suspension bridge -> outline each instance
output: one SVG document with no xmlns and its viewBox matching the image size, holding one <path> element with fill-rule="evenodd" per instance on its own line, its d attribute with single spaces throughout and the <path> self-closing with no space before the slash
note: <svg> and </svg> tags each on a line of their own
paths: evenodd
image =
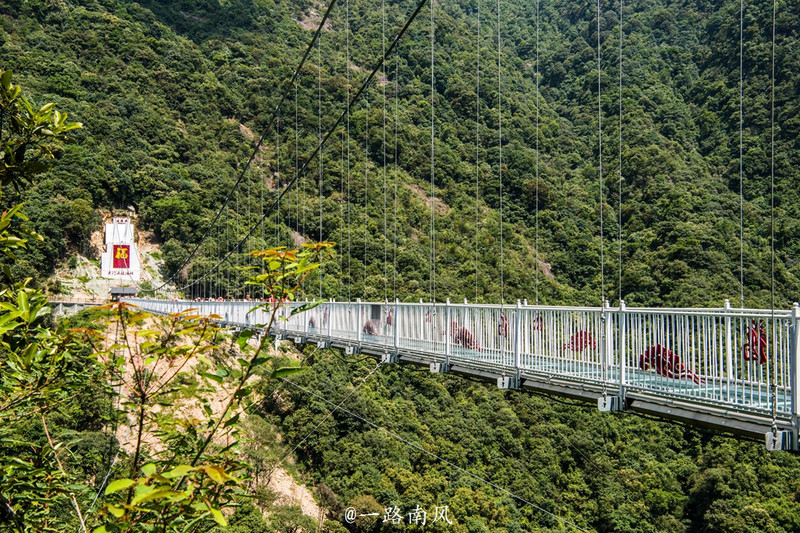
<svg viewBox="0 0 800 533">
<path fill-rule="evenodd" d="M 282 317 L 270 333 L 281 339 L 343 349 L 349 354 L 364 353 L 378 356 L 386 363 L 404 362 L 428 366 L 432 372 L 463 374 L 491 380 L 503 389 L 522 388 L 594 402 L 602 412 L 630 410 L 764 439 L 770 450 L 794 450 L 800 406 L 800 306 L 787 310 L 744 310 L 727 305 L 718 309 L 654 309 L 605 306 L 601 308 L 537 306 L 519 302 L 514 306 L 460 304 L 345 302 L 331 301 L 292 316 L 290 305 L 277 310 Z M 221 324 L 235 328 L 257 328 L 269 321 L 270 308 L 255 308 L 252 301 L 218 302 L 169 301 L 150 299 L 125 299 L 142 308 L 162 315 L 196 308 L 199 313 L 219 316 Z"/>
<path fill-rule="evenodd" d="M 255 303 L 262 296 L 231 285 L 233 266 L 248 266 L 247 252 L 266 246 L 265 227 L 273 215 L 277 229 L 281 203 L 315 163 L 318 174 L 319 208 L 318 240 L 335 234 L 323 224 L 324 148 L 329 139 L 341 136 L 340 209 L 346 208 L 347 234 L 339 227 L 337 240 L 346 245 L 347 279 L 351 279 L 351 207 L 356 206 L 350 190 L 351 149 L 350 132 L 352 107 L 367 96 L 374 78 L 382 78 L 383 142 L 383 192 L 384 280 L 388 280 L 388 226 L 392 211 L 387 201 L 386 87 L 394 84 L 396 129 L 398 76 L 386 68 L 401 39 L 428 1 L 420 0 L 392 39 L 386 37 L 386 10 L 382 3 L 383 31 L 381 55 L 359 88 L 351 92 L 349 1 L 341 18 L 345 38 L 347 85 L 345 104 L 330 128 L 322 129 L 321 38 L 336 1 L 331 1 L 256 147 L 227 198 L 185 261 L 161 287 L 141 291 L 170 298 L 128 298 L 124 301 L 162 315 L 196 308 L 199 313 L 220 316 L 219 323 L 232 328 L 253 328 L 282 340 L 375 355 L 385 363 L 409 363 L 428 366 L 432 372 L 460 374 L 491 380 L 503 389 L 526 389 L 593 402 L 603 411 L 632 411 L 763 439 L 770 450 L 800 450 L 800 307 L 775 309 L 774 229 L 772 237 L 772 309 L 744 308 L 744 227 L 741 221 L 741 305 L 716 308 L 646 308 L 625 306 L 622 290 L 622 120 L 619 126 L 619 263 L 620 291 L 616 307 L 607 302 L 604 249 L 604 185 L 602 157 L 601 4 L 597 2 L 597 94 L 600 254 L 600 307 L 538 306 L 538 268 L 534 268 L 537 291 L 533 305 L 525 301 L 492 305 L 437 301 L 436 269 L 437 259 L 436 228 L 434 7 L 430 8 L 430 302 L 412 303 L 396 301 L 337 301 L 323 297 L 322 275 L 319 279 L 319 305 L 303 313 L 291 314 L 292 303 L 277 308 L 283 319 L 267 332 L 271 304 Z M 316 46 L 319 76 L 315 79 L 319 118 L 314 149 L 301 161 L 299 154 L 298 91 L 300 72 Z M 499 255 L 500 301 L 505 302 L 502 98 L 500 2 L 497 3 L 497 91 L 499 207 Z M 272 191 L 256 186 L 263 183 L 262 146 L 273 132 L 276 154 L 294 138 L 294 165 L 285 187 Z M 481 32 L 479 19 L 477 34 L 476 170 L 475 191 L 476 234 L 480 219 L 480 112 Z M 535 257 L 539 258 L 539 93 L 536 75 L 536 224 Z M 397 232 L 397 134 L 394 130 L 394 254 L 392 270 L 396 272 Z M 623 31 L 619 32 L 619 108 L 622 115 Z M 774 162 L 774 8 L 773 3 L 772 74 L 772 156 Z M 296 195 L 295 234 L 306 235 L 306 209 L 300 224 L 300 201 Z M 285 103 L 294 94 L 294 128 L 287 127 Z M 536 71 L 539 65 L 539 6 L 536 2 Z M 365 162 L 363 198 L 365 210 L 369 200 Z M 774 228 L 774 167 L 773 163 L 771 223 Z M 276 182 L 280 184 L 281 158 L 276 155 Z M 275 244 L 286 244 L 287 238 L 276 229 Z M 366 287 L 366 227 L 364 223 L 364 279 Z M 225 234 L 225 243 L 210 241 L 208 236 Z M 479 246 L 476 235 L 476 297 Z M 250 300 L 221 298 L 247 294 Z M 740 120 L 740 188 L 742 181 Z M 373 157 L 365 147 L 364 160 Z M 624 11 L 619 9 L 620 29 Z"/>
</svg>

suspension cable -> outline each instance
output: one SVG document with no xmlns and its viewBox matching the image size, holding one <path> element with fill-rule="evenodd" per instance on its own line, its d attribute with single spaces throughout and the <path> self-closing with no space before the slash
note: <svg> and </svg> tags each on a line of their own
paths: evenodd
<svg viewBox="0 0 800 533">
<path fill-rule="evenodd" d="M 234 223 L 233 232 L 234 240 L 238 239 L 241 215 L 240 204 L 240 188 L 236 188 L 235 200 Z M 238 266 L 238 259 L 237 255 L 232 255 L 230 264 L 233 266 L 233 260 L 237 263 L 234 269 L 234 282 L 238 282 L 237 281 L 239 271 Z M 231 294 L 232 299 L 238 297 L 238 286 L 236 292 Z M 238 248 L 234 251 L 238 253 Z M 277 208 L 276 210 L 276 218 L 277 216 Z M 229 290 L 230 292 L 230 285 Z"/>
<path fill-rule="evenodd" d="M 539 306 L 539 276 L 540 272 L 539 247 L 539 209 L 540 173 L 539 169 L 540 155 L 540 70 L 539 55 L 540 33 L 540 0 L 536 1 L 536 69 L 535 73 L 536 81 L 536 151 L 535 174 L 536 181 L 535 202 L 535 241 L 534 245 L 535 277 L 535 304 Z"/>
<path fill-rule="evenodd" d="M 477 0 L 477 21 L 476 44 L 476 113 L 475 142 L 476 163 L 475 164 L 476 175 L 475 188 L 475 300 L 478 301 L 479 293 L 479 230 L 480 226 L 479 199 L 480 187 L 479 183 L 480 173 L 480 69 L 481 49 L 480 51 L 481 38 L 481 0 Z"/>
<path fill-rule="evenodd" d="M 770 285 L 771 299 L 772 343 L 772 353 L 773 353 L 771 398 L 772 404 L 772 429 L 773 435 L 777 434 L 777 374 L 778 350 L 776 345 L 777 333 L 777 326 L 775 316 L 775 302 L 776 298 L 775 285 L 775 64 L 776 32 L 776 0 L 772 0 L 772 32 L 771 55 L 771 106 L 770 129 L 771 134 L 770 175 L 771 179 L 770 186 L 771 201 L 770 206 L 770 243 L 771 273 Z"/>
<path fill-rule="evenodd" d="M 301 242 L 305 237 L 305 208 L 301 206 L 301 194 L 302 186 L 301 175 L 299 171 L 299 130 L 298 111 L 299 107 L 298 102 L 298 87 L 299 83 L 296 82 L 294 88 L 295 120 L 295 180 L 299 183 L 295 190 L 296 196 L 297 218 L 296 222 L 298 235 Z M 305 278 L 302 278 L 301 287 L 305 288 Z M 262 218 L 266 215 L 262 212 Z M 301 215 L 302 217 L 302 226 L 301 223 Z"/>
<path fill-rule="evenodd" d="M 435 220 L 435 150 L 434 142 L 435 134 L 435 77 L 434 64 L 435 60 L 434 56 L 435 34 L 434 11 L 434 1 L 429 4 L 430 10 L 430 43 L 431 61 L 430 74 L 431 96 L 431 109 L 430 174 L 430 181 L 431 195 L 430 200 L 431 222 L 430 230 L 431 234 L 431 288 L 432 302 L 436 304 L 436 243 Z"/>
<path fill-rule="evenodd" d="M 226 237 L 226 251 L 225 259 L 226 263 L 231 254 L 230 243 L 230 216 L 225 217 L 226 225 L 225 233 Z M 230 286 L 230 264 L 228 264 L 226 270 L 224 274 L 225 284 L 225 290 L 222 298 L 229 298 Z"/>
<path fill-rule="evenodd" d="M 339 218 L 340 221 L 344 222 L 344 204 L 345 170 L 345 131 L 342 129 L 341 136 L 341 158 L 340 162 L 341 166 L 340 185 Z M 339 289 L 337 293 L 339 299 L 343 299 L 344 294 L 343 289 L 344 257 L 344 253 L 339 252 L 339 270 L 338 281 Z M 339 244 L 344 243 L 344 223 L 339 224 Z"/>
<path fill-rule="evenodd" d="M 280 178 L 280 138 L 279 131 L 280 123 L 278 119 L 276 123 L 275 133 L 276 153 L 276 186 L 280 186 L 281 181 Z M 276 242 L 275 247 L 280 246 L 280 203 L 278 203 L 276 207 L 276 217 L 275 221 L 276 229 Z M 248 228 L 251 224 L 248 214 Z"/>
<path fill-rule="evenodd" d="M 322 101 L 321 97 L 322 93 L 321 84 L 322 73 L 321 56 L 321 37 L 317 40 L 318 62 L 318 140 L 321 141 L 322 137 Z M 318 242 L 322 242 L 323 208 L 323 155 L 324 151 L 321 147 L 318 152 L 319 164 L 319 221 Z M 324 269 L 324 262 L 322 262 L 317 270 L 319 285 L 319 299 L 322 300 L 322 285 Z"/>
<path fill-rule="evenodd" d="M 603 173 L 602 150 L 602 114 L 601 91 L 601 40 L 600 27 L 601 9 L 600 0 L 597 0 L 597 61 L 598 71 L 597 76 L 598 98 L 598 159 L 599 181 L 599 207 L 600 229 L 600 266 L 601 288 L 601 307 L 605 302 L 605 287 L 604 264 L 604 204 Z"/>
<path fill-rule="evenodd" d="M 386 167 L 387 160 L 386 153 L 386 87 L 387 83 L 386 72 L 386 66 L 383 62 L 382 69 L 382 78 L 381 82 L 382 90 L 382 147 L 383 165 L 382 169 L 383 185 L 383 233 L 384 255 L 383 261 L 384 271 L 383 281 L 384 283 L 384 300 L 388 302 L 388 266 L 387 211 L 387 190 Z M 381 6 L 382 14 L 382 54 L 385 54 L 386 40 L 386 19 L 385 0 L 382 0 Z"/>
<path fill-rule="evenodd" d="M 337 0 L 331 0 L 300 62 L 295 70 L 291 79 L 286 85 L 268 123 L 258 141 L 252 153 L 243 168 L 236 182 L 220 208 L 193 250 L 171 276 L 158 287 L 144 292 L 154 292 L 164 287 L 178 275 L 189 263 L 195 256 L 203 242 L 211 235 L 211 231 L 215 226 L 230 201 L 233 194 L 243 179 L 247 171 L 258 153 L 269 131 L 273 126 L 277 118 L 279 110 L 289 94 L 292 86 L 296 81 L 303 66 L 320 35 Z"/>
<path fill-rule="evenodd" d="M 263 215 L 264 209 L 264 191 L 266 187 L 264 179 L 264 159 L 263 154 L 260 157 L 258 166 L 259 170 L 259 176 L 260 204 L 260 214 Z M 266 248 L 265 231 L 264 225 L 261 229 L 261 239 L 260 248 Z M 291 211 L 289 214 L 289 221 L 291 221 Z M 291 229 L 291 222 L 289 222 L 290 226 Z"/>
<path fill-rule="evenodd" d="M 414 10 L 398 33 L 394 38 L 391 45 L 387 49 L 385 54 L 374 67 L 367 78 L 353 96 L 350 101 L 348 108 L 352 107 L 353 103 L 357 102 L 367 88 L 369 84 L 379 71 L 382 63 L 391 55 L 406 32 L 428 0 L 419 0 Z M 284 187 L 273 202 L 272 209 L 275 205 L 275 202 L 281 199 L 296 183 L 316 157 L 318 152 L 341 124 L 347 114 L 347 110 L 344 110 L 324 136 L 322 140 L 300 167 L 295 178 Z M 259 225 L 263 223 L 269 213 L 265 213 L 250 229 L 245 238 L 249 237 Z M 208 275 L 221 265 L 221 263 L 227 260 L 230 254 L 230 252 L 208 272 L 204 276 Z M 241 245 L 242 241 L 240 241 L 237 246 Z"/>
<path fill-rule="evenodd" d="M 295 179 L 299 179 L 299 138 L 298 105 L 298 86 L 296 82 L 294 85 L 294 100 L 295 122 L 294 126 L 295 141 L 294 145 L 295 157 Z M 296 211 L 295 230 L 298 235 L 302 235 L 300 232 L 300 196 L 299 191 L 300 187 L 298 186 L 295 190 L 295 201 Z M 263 215 L 263 206 L 262 208 L 262 217 Z"/>
<path fill-rule="evenodd" d="M 393 299 L 397 300 L 397 270 L 398 222 L 397 211 L 398 199 L 397 195 L 398 189 L 398 147 L 399 125 L 399 98 L 399 94 L 398 90 L 399 86 L 399 61 L 400 57 L 398 53 L 395 57 L 395 82 L 394 87 L 395 91 L 394 102 L 394 128 L 395 132 L 394 139 L 394 236 L 393 271 Z"/>
<path fill-rule="evenodd" d="M 247 228 L 252 224 L 252 200 L 253 170 L 251 169 L 247 179 Z M 280 162 L 280 114 L 276 122 L 276 151 L 278 155 L 277 161 Z M 248 252 L 246 256 L 249 268 L 254 266 L 254 257 L 250 254 L 254 249 L 253 240 L 249 239 L 249 246 L 245 248 Z M 252 295 L 254 287 L 245 285 L 245 289 L 246 293 Z"/>
<path fill-rule="evenodd" d="M 351 214 L 350 191 L 351 165 L 350 157 L 351 143 L 350 129 L 351 113 L 351 100 L 350 95 L 351 91 L 350 80 L 350 5 L 349 0 L 346 0 L 346 87 L 347 92 L 346 113 L 346 128 L 347 146 L 346 150 L 347 164 L 346 176 L 347 186 L 347 195 L 346 199 L 347 205 L 347 253 L 348 273 L 347 302 L 352 301 L 351 297 L 352 275 L 351 265 L 352 261 L 351 244 Z"/>
<path fill-rule="evenodd" d="M 619 99 L 618 158 L 618 266 L 618 289 L 620 306 L 624 298 L 622 281 L 623 267 L 622 253 L 623 235 L 623 221 L 622 217 L 623 195 L 622 151 L 623 151 L 622 137 L 623 119 L 623 42 L 624 38 L 623 25 L 623 0 L 620 0 L 619 9 Z"/>
<path fill-rule="evenodd" d="M 743 52 L 744 54 L 743 43 L 744 9 L 744 0 L 740 0 L 740 45 L 739 78 L 739 189 L 740 203 L 739 208 L 740 230 L 740 306 L 744 309 L 744 227 L 743 206 L 744 202 L 743 193 Z"/>
<path fill-rule="evenodd" d="M 500 204 L 500 278 L 501 304 L 504 305 L 504 290 L 505 286 L 504 273 L 504 235 L 503 231 L 504 213 L 503 174 L 502 168 L 503 164 L 502 121 L 502 92 L 501 55 L 501 27 L 500 23 L 501 9 L 500 0 L 497 0 L 497 56 L 498 78 L 498 126 L 499 160 L 498 170 L 499 180 Z"/>
<path fill-rule="evenodd" d="M 369 122 L 370 108 L 369 91 L 367 90 L 365 97 L 366 110 L 365 119 L 364 166 L 364 236 L 363 273 L 363 279 L 364 283 L 362 293 L 362 298 L 366 299 L 367 283 L 368 228 L 370 219 L 368 207 L 369 205 L 369 192 L 368 188 L 369 184 L 368 178 L 370 157 L 369 156 Z"/>
</svg>

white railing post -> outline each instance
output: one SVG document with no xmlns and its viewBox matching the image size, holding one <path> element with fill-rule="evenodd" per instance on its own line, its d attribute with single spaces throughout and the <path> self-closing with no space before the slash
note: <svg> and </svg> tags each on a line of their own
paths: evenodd
<svg viewBox="0 0 800 533">
<path fill-rule="evenodd" d="M 393 331 L 393 345 L 395 354 L 399 354 L 399 305 L 398 307 L 399 300 L 395 298 L 395 303 L 393 313 L 392 325 Z"/>
<path fill-rule="evenodd" d="M 606 389 L 608 384 L 612 381 L 608 375 L 609 369 L 613 367 L 613 318 L 614 314 L 610 312 L 610 305 L 607 300 L 603 302 L 601 314 L 601 320 L 603 324 L 603 338 L 600 345 L 602 370 L 602 396 L 598 398 L 598 407 L 600 411 L 621 411 L 624 407 L 624 371 L 625 359 L 621 354 L 620 358 L 620 374 L 619 395 L 615 396 L 608 396 Z M 624 302 L 620 301 L 620 306 L 619 321 L 623 321 L 622 311 L 624 310 Z M 619 342 L 624 344 L 624 339 Z"/>
<path fill-rule="evenodd" d="M 330 299 L 328 304 L 327 311 L 328 318 L 327 321 L 327 330 L 328 342 L 332 341 L 332 324 L 334 316 L 334 306 L 333 304 L 334 300 Z"/>
<path fill-rule="evenodd" d="M 425 328 L 425 323 L 423 315 L 424 315 L 423 301 L 424 300 L 420 299 L 417 315 L 418 315 L 418 337 L 416 345 L 417 349 L 418 348 L 425 345 L 427 338 L 427 332 Z"/>
<path fill-rule="evenodd" d="M 730 301 L 729 299 L 725 299 L 724 306 L 725 317 L 724 321 L 725 327 L 725 352 L 727 387 L 727 400 L 730 401 L 731 387 L 734 376 L 732 330 L 732 320 L 731 315 L 732 311 Z"/>
<path fill-rule="evenodd" d="M 308 334 L 308 326 L 309 322 L 306 318 L 306 317 L 301 314 L 303 323 L 303 328 L 304 338 L 308 339 L 307 338 Z M 306 303 L 308 303 L 308 301 L 306 298 Z"/>
<path fill-rule="evenodd" d="M 361 315 L 362 307 L 360 298 L 357 298 L 357 309 L 358 307 L 357 314 L 356 323 L 357 333 L 357 337 L 359 348 L 362 342 L 363 326 L 361 322 Z"/>
<path fill-rule="evenodd" d="M 791 374 L 791 405 L 794 439 L 794 449 L 800 449 L 800 343 L 800 304 L 794 303 L 792 310 L 792 319 L 790 344 L 791 364 L 790 370 Z"/>
<path fill-rule="evenodd" d="M 451 352 L 452 348 L 451 343 L 451 337 L 454 333 L 451 329 L 451 310 L 449 297 L 446 301 L 445 316 L 446 314 L 445 327 L 445 362 L 446 368 L 449 368 Z"/>
<path fill-rule="evenodd" d="M 620 300 L 619 309 L 619 341 L 618 345 L 619 353 L 619 382 L 620 396 L 624 403 L 627 374 L 626 376 L 627 359 L 626 348 L 627 320 L 625 315 L 626 307 L 624 300 Z"/>
<path fill-rule="evenodd" d="M 514 329 L 513 361 L 517 382 L 519 379 L 521 365 L 520 360 L 521 334 L 521 323 L 522 319 L 521 306 L 521 301 L 517 300 L 516 308 L 515 312 Z"/>
<path fill-rule="evenodd" d="M 604 381 L 609 382 L 608 370 L 613 367 L 613 322 L 612 315 L 610 312 L 610 303 L 606 300 L 604 304 L 603 312 L 602 313 L 604 329 L 604 337 L 603 341 L 604 351 L 603 357 L 605 368 L 605 372 Z"/>
<path fill-rule="evenodd" d="M 796 302 L 792 309 L 790 319 L 791 323 L 790 328 L 789 341 L 790 375 L 789 382 L 790 390 L 792 427 L 787 430 L 776 430 L 774 417 L 772 430 L 765 434 L 766 446 L 769 451 L 784 450 L 800 450 L 800 430 L 797 426 L 800 422 L 800 308 Z"/>
</svg>

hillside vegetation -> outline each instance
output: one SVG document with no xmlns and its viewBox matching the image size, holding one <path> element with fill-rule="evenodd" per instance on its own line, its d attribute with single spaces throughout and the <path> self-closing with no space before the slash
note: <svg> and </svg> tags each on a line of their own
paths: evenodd
<svg viewBox="0 0 800 533">
<path fill-rule="evenodd" d="M 739 3 L 726 0 L 626 1 L 623 14 L 622 192 L 619 196 L 618 2 L 605 2 L 600 19 L 603 153 L 601 202 L 597 92 L 597 21 L 591 3 L 563 0 L 541 3 L 538 45 L 535 2 L 500 1 L 500 82 L 496 2 L 435 2 L 434 92 L 431 96 L 428 15 L 424 9 L 383 73 L 351 111 L 350 132 L 337 131 L 323 151 L 321 184 L 317 160 L 230 266 L 198 283 L 186 296 L 241 296 L 246 292 L 243 251 L 319 238 L 338 242 L 336 256 L 306 280 L 306 295 L 342 298 L 429 300 L 435 266 L 436 298 L 596 305 L 621 293 L 629 305 L 716 306 L 739 299 L 740 227 L 744 228 L 744 304 L 762 308 L 771 305 L 771 2 L 747 3 L 744 18 L 742 226 L 739 222 Z M 247 417 L 226 410 L 216 418 L 242 438 L 238 449 L 215 447 L 203 421 L 153 416 L 169 445 L 146 472 L 107 430 L 123 421 L 118 408 L 204 396 L 257 368 L 258 353 L 233 363 L 216 332 L 202 330 L 210 360 L 152 397 L 131 395 L 117 407 L 108 368 L 99 367 L 89 343 L 88 317 L 77 318 L 53 334 L 43 315 L 27 312 L 26 319 L 4 325 L 1 385 L 14 407 L 0 428 L 0 495 L 56 530 L 79 530 L 70 500 L 88 509 L 108 481 L 182 485 L 157 477 L 188 457 L 219 461 L 245 480 L 241 487 L 212 468 L 190 471 L 216 505 L 237 505 L 226 531 L 284 532 L 317 526 L 295 508 L 275 507 L 257 481 L 297 444 L 295 474 L 307 480 L 332 519 L 321 526 L 328 531 L 394 531 L 379 520 L 386 508 L 449 506 L 454 525 L 404 526 L 407 531 L 506 532 L 566 530 L 553 514 L 595 531 L 800 531 L 800 462 L 794 454 L 766 452 L 762 444 L 627 415 L 602 415 L 593 408 L 395 366 L 376 367 L 373 360 L 346 360 L 339 352 L 307 350 L 308 371 L 291 380 L 320 396 L 266 377 L 244 395 Z M 54 146 L 57 164 L 28 183 L 3 187 L 4 207 L 22 201 L 33 228 L 45 237 L 2 259 L 4 312 L 26 307 L 29 291 L 13 283 L 29 275 L 42 286 L 54 267 L 77 252 L 91 256 L 89 237 L 100 222 L 95 209 L 136 209 L 142 226 L 159 240 L 167 278 L 196 280 L 247 231 L 334 121 L 371 68 L 381 50 L 381 5 L 358 0 L 338 5 L 321 39 L 299 79 L 296 110 L 293 93 L 281 110 L 277 128 L 263 131 L 324 8 L 314 2 L 233 1 L 7 0 L 0 5 L 0 63 L 40 106 L 49 101 L 83 124 L 68 144 Z M 778 307 L 800 299 L 800 159 L 799 3 L 777 2 L 775 101 L 775 285 Z M 36 417 L 12 396 L 38 384 L 35 372 L 20 375 L 10 362 L 21 346 L 42 346 L 33 368 L 63 385 L 38 394 Z M 112 517 L 134 493 L 122 489 L 102 497 L 89 523 L 114 523 Z M 386 4 L 387 37 L 395 34 L 414 6 Z M 434 102 L 435 221 L 430 216 L 430 96 Z M 229 206 L 188 268 L 179 270 L 227 198 Z M 141 349 L 182 352 L 172 336 L 145 332 L 159 339 Z M 226 521 L 200 504 L 188 510 L 207 528 Z M 343 511 L 348 505 L 380 518 L 345 526 Z M 45 420 L 70 453 L 61 472 Z M 231 192 L 262 131 L 266 138 L 238 189 Z M 0 527 L 15 530 L 13 511 L 0 506 Z M 344 407 L 371 422 L 329 408 L 352 392 Z M 190 339 L 204 323 L 178 321 Z M 622 232 L 622 288 L 618 282 L 617 245 Z M 136 531 L 135 509 L 127 509 L 125 526 Z M 52 498 L 40 495 L 50 485 L 62 487 Z M 348 50 L 344 5 L 351 14 Z M 56 353 L 61 373 L 47 362 Z M 142 369 L 141 387 L 153 385 Z M 605 267 L 601 289 L 601 242 Z"/>
<path fill-rule="evenodd" d="M 459 377 L 435 375 L 412 366 L 386 365 L 367 378 L 375 362 L 349 360 L 317 353 L 310 371 L 291 381 L 302 384 L 311 394 L 286 383 L 266 406 L 288 442 L 297 443 L 310 434 L 297 453 L 315 483 L 332 491 L 325 505 L 340 513 L 350 505 L 365 514 L 398 505 L 406 516 L 418 504 L 429 512 L 437 506 L 448 505 L 455 525 L 434 527 L 434 531 L 479 532 L 571 531 L 549 512 L 591 531 L 620 531 L 663 532 L 797 531 L 800 526 L 798 501 L 800 463 L 797 456 L 766 452 L 763 443 L 743 442 L 709 432 L 628 415 L 600 414 L 592 404 L 566 402 L 521 391 L 503 391 Z M 374 524 L 360 519 L 350 531 L 394 531 L 392 524 Z M 366 377 L 365 382 L 332 417 L 324 415 Z M 490 487 L 490 481 L 533 505 Z M 424 531 L 432 527 L 408 527 L 408 531 Z"/>
<path fill-rule="evenodd" d="M 23 195 L 39 231 L 50 237 L 27 254 L 24 263 L 43 274 L 72 251 L 85 246 L 94 207 L 136 207 L 143 223 L 163 242 L 166 270 L 172 275 L 195 245 L 238 176 L 320 17 L 320 7 L 300 2 L 115 2 L 10 1 L 0 8 L 2 59 L 39 100 L 53 100 L 87 125 L 64 150 L 58 167 Z M 537 182 L 536 4 L 511 0 L 500 3 L 501 85 L 498 93 L 496 4 L 445 2 L 436 7 L 435 92 L 436 298 L 500 301 L 500 145 L 498 108 L 502 109 L 503 269 L 504 296 L 551 303 L 600 303 L 600 205 L 598 164 L 596 18 L 590 6 L 565 0 L 541 6 L 539 29 L 539 150 Z M 734 2 L 627 2 L 623 16 L 622 295 L 630 305 L 720 306 L 723 298 L 740 299 L 738 4 Z M 334 135 L 323 152 L 323 239 L 337 241 L 341 258 L 324 270 L 323 297 L 385 298 L 431 298 L 430 141 L 430 54 L 427 18 L 420 14 L 388 66 L 386 82 L 375 82 L 351 111 L 348 196 L 344 129 Z M 316 144 L 320 106 L 323 133 L 345 107 L 347 77 L 354 93 L 381 54 L 381 7 L 350 1 L 350 65 L 347 69 L 345 4 L 336 7 L 322 37 L 320 70 L 313 52 L 298 82 L 297 132 L 293 93 L 281 109 L 277 129 L 266 133 L 264 145 L 188 275 L 199 276 L 228 251 L 274 196 L 274 187 L 288 182 Z M 770 2 L 747 5 L 744 19 L 743 164 L 744 304 L 762 308 L 770 303 Z M 800 299 L 797 207 L 798 153 L 797 53 L 798 5 L 778 1 L 775 109 L 775 274 L 778 306 Z M 601 16 L 605 295 L 612 300 L 618 295 L 619 176 L 618 155 L 618 3 L 607 3 Z M 272 215 L 243 251 L 289 241 L 289 229 L 308 239 L 320 238 L 317 160 L 281 205 L 279 230 Z M 203 282 L 197 292 L 241 294 L 243 277 L 232 269 Z M 411 12 L 411 5 L 387 5 L 387 40 Z M 394 209 L 395 177 L 398 191 L 396 235 Z M 386 94 L 386 145 L 383 127 L 384 90 Z M 476 177 L 478 190 L 476 278 Z"/>
</svg>

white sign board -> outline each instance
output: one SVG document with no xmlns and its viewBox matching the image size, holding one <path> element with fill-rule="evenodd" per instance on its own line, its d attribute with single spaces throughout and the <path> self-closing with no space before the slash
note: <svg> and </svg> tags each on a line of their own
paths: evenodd
<svg viewBox="0 0 800 533">
<path fill-rule="evenodd" d="M 112 222 L 105 224 L 105 241 L 106 249 L 101 258 L 101 269 L 103 278 L 135 281 L 141 280 L 141 264 L 134 238 L 134 228 L 129 218 L 125 217 L 115 217 Z"/>
</svg>

